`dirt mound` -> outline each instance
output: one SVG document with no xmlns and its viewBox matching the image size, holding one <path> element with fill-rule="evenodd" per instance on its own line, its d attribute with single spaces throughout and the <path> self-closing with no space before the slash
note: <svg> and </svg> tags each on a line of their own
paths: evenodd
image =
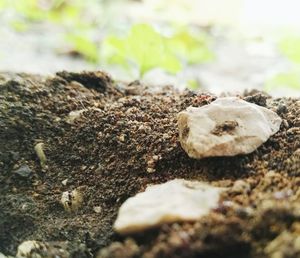
<svg viewBox="0 0 300 258">
<path fill-rule="evenodd" d="M 22 74 L 0 74 L 0 252 L 15 255 L 17 246 L 25 240 L 35 240 L 50 243 L 61 243 L 70 257 L 91 257 L 96 254 L 100 257 L 268 257 L 279 253 L 283 257 L 295 257 L 300 254 L 299 241 L 290 241 L 300 234 L 300 152 L 300 100 L 291 98 L 273 99 L 256 92 L 245 94 L 244 99 L 264 106 L 278 113 L 283 120 L 280 130 L 258 149 L 249 155 L 195 160 L 188 157 L 181 147 L 178 139 L 177 114 L 190 105 L 199 106 L 206 105 L 217 98 L 208 94 L 198 94 L 188 91 L 180 93 L 169 87 L 164 88 L 157 92 L 136 82 L 128 85 L 121 82 L 116 82 L 103 72 L 86 72 L 79 74 L 63 72 L 51 78 Z M 119 207 L 127 198 L 145 189 L 147 184 L 164 182 L 175 178 L 196 179 L 210 182 L 214 185 L 229 188 L 222 196 L 218 209 L 195 223 L 174 223 L 128 237 L 122 237 L 113 232 L 112 227 Z M 62 192 L 78 189 L 83 193 L 83 205 L 77 212 L 71 213 L 66 212 L 60 202 Z M 40 142 L 44 143 L 44 151 L 47 159 L 46 166 L 42 167 L 33 147 Z M 82 112 L 71 123 L 68 118 L 71 111 Z"/>
</svg>

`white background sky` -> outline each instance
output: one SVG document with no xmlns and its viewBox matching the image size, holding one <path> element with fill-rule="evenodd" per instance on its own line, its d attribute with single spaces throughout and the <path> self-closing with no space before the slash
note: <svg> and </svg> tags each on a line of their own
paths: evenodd
<svg viewBox="0 0 300 258">
<path fill-rule="evenodd" d="M 175 20 L 179 22 L 185 22 L 189 21 L 202 24 L 211 23 L 228 24 L 236 26 L 257 27 L 258 29 L 265 28 L 272 28 L 288 26 L 296 29 L 300 28 L 300 0 L 163 0 L 144 0 L 142 5 L 138 3 L 132 5 L 129 11 L 128 15 L 139 20 Z M 163 15 L 158 15 L 159 10 L 163 10 Z"/>
</svg>

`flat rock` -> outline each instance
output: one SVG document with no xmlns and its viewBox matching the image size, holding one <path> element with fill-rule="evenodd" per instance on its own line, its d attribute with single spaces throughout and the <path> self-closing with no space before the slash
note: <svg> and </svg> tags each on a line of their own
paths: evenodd
<svg viewBox="0 0 300 258">
<path fill-rule="evenodd" d="M 124 234 L 142 231 L 149 228 L 154 227 L 163 223 L 167 223 L 179 221 L 194 221 L 207 214 L 218 205 L 219 195 L 225 188 L 214 187 L 202 182 L 194 181 L 189 181 L 181 179 L 174 179 L 174 180 L 161 184 L 149 186 L 146 188 L 145 192 L 139 193 L 125 201 L 120 208 L 117 218 L 114 225 L 114 229 L 119 233 Z"/>
<path fill-rule="evenodd" d="M 32 173 L 32 171 L 29 166 L 25 164 L 25 165 L 20 166 L 17 170 L 16 170 L 13 172 L 24 178 L 28 178 Z"/>
<path fill-rule="evenodd" d="M 219 98 L 210 104 L 200 107 L 190 107 L 178 114 L 178 121 L 180 144 L 190 157 L 199 159 L 207 157 L 222 156 L 233 156 L 241 154 L 247 154 L 252 152 L 265 142 L 274 134 L 279 130 L 282 119 L 274 112 L 264 107 L 248 102 L 236 97 Z"/>
</svg>

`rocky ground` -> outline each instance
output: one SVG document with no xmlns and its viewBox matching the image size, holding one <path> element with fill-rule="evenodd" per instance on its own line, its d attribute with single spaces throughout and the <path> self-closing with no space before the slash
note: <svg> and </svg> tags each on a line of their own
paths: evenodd
<svg viewBox="0 0 300 258">
<path fill-rule="evenodd" d="M 0 252 L 6 255 L 16 255 L 18 245 L 27 240 L 40 241 L 42 257 L 54 257 L 59 253 L 61 257 L 247 257 L 300 257 L 300 99 L 290 98 L 275 99 L 256 91 L 246 92 L 242 97 L 246 100 L 266 107 L 276 112 L 283 120 L 279 131 L 253 153 L 244 156 L 211 158 L 197 160 L 189 158 L 180 145 L 178 137 L 177 114 L 189 106 L 203 106 L 215 100 L 216 96 L 188 91 L 180 93 L 169 87 L 158 90 L 141 85 L 137 81 L 129 84 L 114 81 L 104 72 L 69 73 L 61 72 L 50 78 L 25 74 L 0 73 Z M 197 221 L 166 224 L 140 233 L 121 236 L 114 232 L 112 228 L 120 205 L 128 198 L 145 189 L 148 184 L 165 182 L 175 178 L 194 179 L 226 188 L 220 199 L 218 207 Z M 83 201 L 75 211 L 65 210 L 60 200 L 63 192 L 77 189 L 82 195 Z M 46 162 L 34 146 L 43 142 L 42 149 L 46 157 Z M 77 110 L 83 110 L 80 115 L 71 112 Z"/>
</svg>

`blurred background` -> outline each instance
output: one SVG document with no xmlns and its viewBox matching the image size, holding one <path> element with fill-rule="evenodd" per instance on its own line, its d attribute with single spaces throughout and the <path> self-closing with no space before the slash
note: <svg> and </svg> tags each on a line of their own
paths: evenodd
<svg viewBox="0 0 300 258">
<path fill-rule="evenodd" d="M 180 89 L 189 88 L 195 90 L 200 89 L 218 94 L 222 92 L 239 92 L 254 88 L 266 91 L 274 96 L 300 96 L 300 1 L 296 0 L 84 0 L 0 0 L 0 71 L 51 74 L 61 70 L 75 71 L 101 69 L 107 71 L 116 79 L 129 81 L 140 79 L 143 83 L 161 85 L 171 84 Z"/>
</svg>

